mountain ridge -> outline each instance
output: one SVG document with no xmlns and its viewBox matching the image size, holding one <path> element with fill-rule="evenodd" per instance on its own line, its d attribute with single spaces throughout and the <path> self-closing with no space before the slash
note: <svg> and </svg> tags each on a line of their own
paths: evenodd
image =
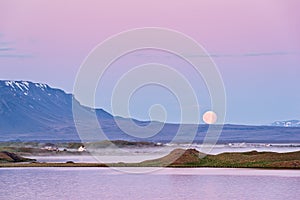
<svg viewBox="0 0 300 200">
<path fill-rule="evenodd" d="M 93 109 L 82 106 L 80 104 L 74 97 L 72 94 L 69 94 L 60 89 L 51 87 L 46 84 L 30 82 L 31 81 L 10 81 L 6 80 L 4 81 L 0 81 L 0 122 L 1 132 L 25 132 L 44 131 L 48 128 L 58 129 L 69 126 L 70 124 L 74 125 L 72 109 L 72 103 L 74 103 L 86 110 L 94 111 L 98 113 L 98 117 L 107 118 L 113 118 L 110 114 L 102 109 Z"/>
<path fill-rule="evenodd" d="M 125 132 L 120 129 L 116 121 L 124 123 L 126 126 L 131 128 L 131 120 L 136 124 L 140 126 L 147 126 L 150 122 L 113 116 L 109 113 L 102 109 L 95 109 L 82 106 L 75 98 L 72 94 L 69 94 L 58 88 L 53 88 L 46 84 L 27 81 L 18 81 L 0 80 L 0 141 L 17 140 L 68 140 L 72 141 L 82 140 L 82 135 L 79 135 L 75 125 L 72 110 L 74 106 L 80 110 L 84 115 L 93 116 L 96 114 L 98 121 L 105 135 L 97 140 L 116 140 L 139 141 L 162 142 L 166 143 L 173 142 L 173 139 L 176 135 L 178 130 L 183 126 L 184 132 L 180 137 L 180 141 L 185 142 L 187 137 L 194 137 L 196 142 L 203 141 L 209 126 L 204 124 L 196 125 L 168 124 L 164 124 L 162 129 L 156 134 L 150 137 L 136 137 Z M 300 128 L 296 127 L 294 128 L 263 126 L 229 125 L 223 127 L 219 141 L 224 142 L 291 142 L 300 141 Z M 84 125 L 84 131 L 88 133 L 92 132 L 97 134 L 97 130 L 91 128 L 90 123 L 82 122 Z M 140 134 L 149 135 L 148 131 L 141 131 Z M 162 125 L 160 122 L 153 123 L 158 126 Z M 195 128 L 197 132 L 193 135 L 191 134 Z M 212 125 L 213 129 L 221 125 Z"/>
</svg>

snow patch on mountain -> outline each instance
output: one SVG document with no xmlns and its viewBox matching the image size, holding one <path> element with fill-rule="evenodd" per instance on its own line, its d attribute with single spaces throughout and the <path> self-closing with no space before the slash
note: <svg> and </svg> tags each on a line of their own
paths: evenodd
<svg viewBox="0 0 300 200">
<path fill-rule="evenodd" d="M 272 126 L 287 127 L 300 127 L 300 120 L 289 120 L 285 121 L 276 121 L 270 125 L 272 125 Z"/>
<path fill-rule="evenodd" d="M 30 86 L 30 85 L 28 82 L 24 81 L 5 81 L 5 85 L 12 88 L 15 92 L 17 89 L 23 91 L 28 91 Z"/>
</svg>

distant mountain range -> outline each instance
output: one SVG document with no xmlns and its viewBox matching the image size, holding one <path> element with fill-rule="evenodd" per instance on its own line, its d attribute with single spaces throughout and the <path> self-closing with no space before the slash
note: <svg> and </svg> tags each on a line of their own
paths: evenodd
<svg viewBox="0 0 300 200">
<path fill-rule="evenodd" d="M 197 131 L 194 142 L 202 143 L 209 125 L 193 125 L 163 124 L 163 128 L 157 134 L 150 137 L 136 137 L 123 132 L 116 123 L 117 120 L 130 128 L 133 132 L 137 132 L 143 135 L 150 130 L 134 130 L 135 128 L 130 125 L 129 120 L 113 116 L 102 109 L 94 109 L 82 106 L 74 97 L 72 94 L 66 94 L 63 90 L 52 88 L 46 84 L 29 82 L 30 81 L 0 81 L 0 141 L 17 140 L 35 140 L 39 141 L 43 140 L 54 141 L 77 141 L 83 138 L 79 136 L 75 127 L 72 110 L 72 102 L 85 116 L 96 115 L 99 123 L 106 136 L 101 139 L 140 141 L 163 142 L 171 142 L 179 128 L 183 127 L 184 133 L 178 136 L 184 143 L 186 137 L 190 137 L 191 130 L 196 127 Z M 300 127 L 291 129 L 279 126 L 281 123 L 277 123 L 273 126 L 262 126 L 224 125 L 222 133 L 219 139 L 219 143 L 230 142 L 300 142 Z M 79 123 L 84 124 L 86 133 L 95 132 L 86 120 Z M 150 123 L 132 119 L 138 126 L 145 126 Z M 153 126 L 161 126 L 161 123 L 157 122 Z M 220 126 L 216 124 L 214 127 Z M 296 123 L 292 122 L 293 126 Z"/>
<path fill-rule="evenodd" d="M 300 120 L 289 120 L 287 121 L 277 121 L 271 124 L 272 126 L 287 127 L 300 127 Z"/>
</svg>

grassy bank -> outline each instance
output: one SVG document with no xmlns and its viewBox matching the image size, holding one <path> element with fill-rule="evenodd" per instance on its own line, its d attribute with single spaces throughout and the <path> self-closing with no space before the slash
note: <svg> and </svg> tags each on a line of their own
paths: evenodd
<svg viewBox="0 0 300 200">
<path fill-rule="evenodd" d="M 262 152 L 253 151 L 249 152 L 237 153 L 224 153 L 216 155 L 205 155 L 201 153 L 194 149 L 182 150 L 184 149 L 175 149 L 168 155 L 158 159 L 144 161 L 139 163 L 75 163 L 71 162 L 67 163 L 50 163 L 28 162 L 24 163 L 20 162 L 4 162 L 0 163 L 0 167 L 169 167 L 180 168 L 203 167 L 228 168 L 253 168 L 276 169 L 300 169 L 300 151 L 288 153 Z"/>
</svg>

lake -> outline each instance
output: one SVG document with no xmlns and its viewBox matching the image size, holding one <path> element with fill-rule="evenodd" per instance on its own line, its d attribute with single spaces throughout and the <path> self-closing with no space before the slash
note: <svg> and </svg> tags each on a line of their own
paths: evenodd
<svg viewBox="0 0 300 200">
<path fill-rule="evenodd" d="M 120 168 L 116 169 L 108 168 L 2 168 L 0 171 L 0 199 L 71 199 L 75 200 L 100 199 L 187 199 L 207 199 L 211 200 L 218 199 L 226 200 L 239 199 L 277 199 L 294 200 L 299 199 L 300 193 L 300 171 L 294 170 L 267 170 L 245 169 L 191 168 L 166 168 L 162 169 L 156 168 Z M 127 173 L 124 171 L 129 171 L 134 173 Z"/>
</svg>

